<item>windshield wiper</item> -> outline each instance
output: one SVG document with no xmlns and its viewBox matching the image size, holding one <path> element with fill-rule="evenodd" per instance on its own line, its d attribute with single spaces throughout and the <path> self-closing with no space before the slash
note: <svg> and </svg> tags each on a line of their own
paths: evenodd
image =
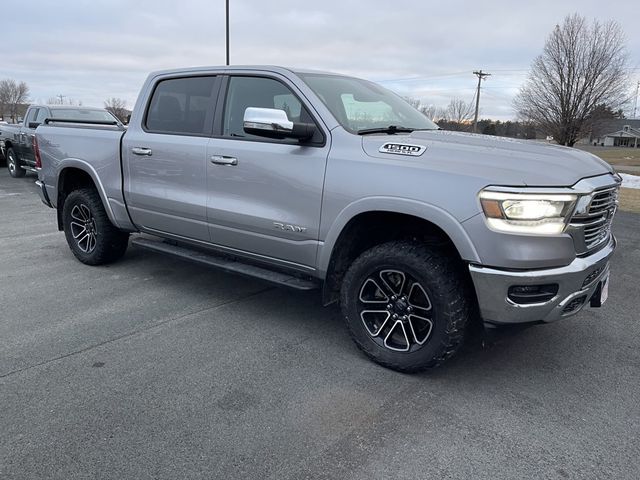
<svg viewBox="0 0 640 480">
<path fill-rule="evenodd" d="M 400 126 L 390 125 L 386 127 L 373 128 L 358 130 L 357 133 L 358 135 L 362 135 L 378 133 L 397 134 L 395 133 L 410 133 L 416 129 Z"/>
</svg>

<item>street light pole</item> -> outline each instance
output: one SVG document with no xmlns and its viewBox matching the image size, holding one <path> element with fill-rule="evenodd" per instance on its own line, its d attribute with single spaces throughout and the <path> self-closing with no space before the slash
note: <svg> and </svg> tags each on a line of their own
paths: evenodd
<svg viewBox="0 0 640 480">
<path fill-rule="evenodd" d="M 227 67 L 230 63 L 229 46 L 229 0 L 225 0 L 225 5 L 226 27 L 226 63 Z"/>
</svg>

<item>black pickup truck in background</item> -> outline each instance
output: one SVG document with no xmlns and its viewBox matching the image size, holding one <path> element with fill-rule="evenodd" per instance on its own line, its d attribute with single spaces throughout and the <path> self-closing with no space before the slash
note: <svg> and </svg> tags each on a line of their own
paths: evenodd
<svg viewBox="0 0 640 480">
<path fill-rule="evenodd" d="M 105 110 L 100 108 L 71 106 L 65 105 L 31 105 L 26 112 L 24 122 L 17 124 L 0 124 L 0 152 L 5 159 L 10 175 L 15 178 L 22 177 L 29 171 L 35 172 L 36 162 L 33 147 L 33 142 L 36 128 L 47 119 L 69 122 L 90 122 L 95 121 L 121 123 L 112 114 Z"/>
</svg>

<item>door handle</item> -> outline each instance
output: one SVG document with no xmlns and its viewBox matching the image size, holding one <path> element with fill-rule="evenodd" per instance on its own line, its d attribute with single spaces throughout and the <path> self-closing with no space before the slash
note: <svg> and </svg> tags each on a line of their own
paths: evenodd
<svg viewBox="0 0 640 480">
<path fill-rule="evenodd" d="M 218 155 L 215 155 L 211 156 L 211 163 L 219 165 L 233 166 L 237 166 L 238 162 L 237 158 L 228 156 Z"/>
<path fill-rule="evenodd" d="M 151 156 L 153 151 L 149 148 L 143 147 L 133 147 L 131 150 L 132 153 L 136 155 L 143 156 Z"/>
</svg>

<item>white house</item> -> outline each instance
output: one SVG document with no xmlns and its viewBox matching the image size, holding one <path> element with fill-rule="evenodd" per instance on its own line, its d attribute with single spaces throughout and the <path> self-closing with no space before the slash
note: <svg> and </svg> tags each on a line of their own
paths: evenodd
<svg viewBox="0 0 640 480">
<path fill-rule="evenodd" d="M 640 148 L 640 129 L 631 128 L 629 125 L 625 125 L 622 130 L 611 133 L 592 139 L 593 145 L 623 147 Z"/>
</svg>

